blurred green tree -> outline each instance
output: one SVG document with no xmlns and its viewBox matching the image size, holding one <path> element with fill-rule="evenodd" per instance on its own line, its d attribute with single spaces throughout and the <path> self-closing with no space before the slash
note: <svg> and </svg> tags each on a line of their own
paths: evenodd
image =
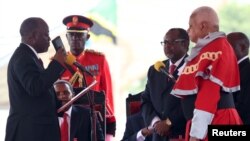
<svg viewBox="0 0 250 141">
<path fill-rule="evenodd" d="M 250 12 L 250 3 L 248 2 L 249 3 L 244 2 L 240 3 L 237 1 L 232 1 L 234 2 L 230 2 L 223 4 L 223 6 L 218 10 L 220 21 L 220 30 L 226 33 L 227 34 L 231 32 L 241 32 L 245 33 L 249 38 L 250 36 L 250 24 L 249 26 L 250 20 L 249 16 Z"/>
</svg>

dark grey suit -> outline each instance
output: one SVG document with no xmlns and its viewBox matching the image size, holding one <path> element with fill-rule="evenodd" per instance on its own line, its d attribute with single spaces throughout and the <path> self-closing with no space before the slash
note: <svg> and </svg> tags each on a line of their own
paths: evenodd
<svg viewBox="0 0 250 141">
<path fill-rule="evenodd" d="M 38 59 L 32 50 L 26 45 L 21 43 L 19 47 L 16 49 L 9 62 L 8 69 L 8 75 L 7 73 L 8 81 L 10 108 L 6 129 L 6 134 L 5 141 L 60 141 L 60 132 L 56 110 L 56 99 L 55 94 L 53 90 L 53 84 L 60 76 L 64 71 L 63 66 L 53 59 L 45 70 L 41 64 L 40 64 Z"/>
<path fill-rule="evenodd" d="M 249 58 L 248 58 L 244 60 L 239 64 L 240 76 L 240 85 L 241 89 L 240 92 L 235 94 L 234 96 L 235 100 L 235 104 L 237 111 L 238 111 L 241 118 L 244 124 L 246 124 L 250 125 L 250 90 L 250 62 Z"/>
<path fill-rule="evenodd" d="M 174 84 L 171 80 L 169 80 L 167 76 L 164 74 L 155 70 L 153 65 L 149 69 L 148 74 L 148 78 L 145 90 L 143 94 L 142 95 L 142 114 L 144 119 L 147 126 L 149 126 L 154 117 L 158 116 L 161 120 L 165 120 L 166 118 L 170 119 L 172 123 L 172 127 L 170 137 L 174 137 L 175 138 L 179 136 L 177 135 L 182 135 L 184 136 L 185 131 L 185 127 L 186 121 L 183 114 L 181 106 L 180 99 L 175 97 L 172 95 L 170 93 Z M 154 133 L 153 136 L 153 140 L 155 141 L 168 140 L 168 137 L 164 137 L 157 135 L 159 134 Z M 178 68 L 183 65 L 184 61 L 183 59 L 182 61 L 173 74 L 176 79 L 178 76 Z M 166 60 L 162 62 L 166 65 L 166 69 L 170 68 L 169 67 L 169 60 Z"/>
</svg>

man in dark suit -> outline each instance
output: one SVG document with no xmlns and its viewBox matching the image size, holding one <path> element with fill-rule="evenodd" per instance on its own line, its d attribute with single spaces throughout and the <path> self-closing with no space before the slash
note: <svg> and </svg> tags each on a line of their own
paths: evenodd
<svg viewBox="0 0 250 141">
<path fill-rule="evenodd" d="M 67 120 L 69 127 L 68 125 L 67 132 L 69 133 L 67 141 L 91 141 L 91 127 L 92 129 L 90 110 L 82 107 L 73 105 L 74 106 L 67 107 L 64 111 L 63 113 L 65 113 L 68 115 Z M 61 103 L 63 105 L 70 101 L 73 96 L 74 96 L 74 92 L 72 86 L 68 81 L 64 80 L 59 80 L 54 83 L 54 88 L 58 99 Z M 97 141 L 104 141 L 103 131 L 102 130 L 100 125 L 98 121 L 97 120 L 96 129 L 96 135 Z M 60 117 L 59 118 L 60 127 L 62 127 L 63 122 L 64 118 Z M 61 135 L 65 134 L 61 132 Z"/>
<path fill-rule="evenodd" d="M 174 84 L 173 79 L 168 77 L 164 73 L 158 72 L 152 65 L 148 71 L 148 78 L 145 90 L 142 96 L 142 114 L 145 121 L 149 129 L 154 130 L 153 136 L 153 140 L 158 141 L 164 140 L 165 141 L 171 139 L 179 138 L 180 135 L 184 136 L 185 131 L 185 127 L 186 121 L 184 117 L 179 99 L 169 94 Z M 178 28 L 172 28 L 165 34 L 164 39 L 161 43 L 164 47 L 164 53 L 168 59 L 163 61 L 163 62 L 167 69 L 174 65 L 176 66 L 175 69 L 171 70 L 172 75 L 177 79 L 178 75 L 181 71 L 184 61 L 185 57 L 187 57 L 187 53 L 189 45 L 189 38 L 187 33 L 184 29 Z"/>
<path fill-rule="evenodd" d="M 40 53 L 47 52 L 49 45 L 50 45 L 49 28 L 47 24 L 42 18 L 32 17 L 23 21 L 20 28 L 21 40 L 20 46 L 16 49 L 9 62 L 8 67 L 8 72 L 7 72 L 9 96 L 10 108 L 9 115 L 7 121 L 5 141 L 60 141 L 60 133 L 56 111 L 56 98 L 53 89 L 53 84 L 60 76 L 64 71 L 65 52 L 63 49 L 59 49 L 45 70 L 37 54 Z"/>
<path fill-rule="evenodd" d="M 248 56 L 249 52 L 249 40 L 247 36 L 244 33 L 240 32 L 233 32 L 229 34 L 228 33 L 227 38 L 228 40 L 234 50 L 235 54 L 237 58 L 239 67 L 240 75 L 240 86 L 241 88 L 239 93 L 234 94 L 234 99 L 236 108 L 244 124 L 250 124 L 250 107 L 249 109 L 250 103 L 250 72 L 250 61 Z"/>
</svg>

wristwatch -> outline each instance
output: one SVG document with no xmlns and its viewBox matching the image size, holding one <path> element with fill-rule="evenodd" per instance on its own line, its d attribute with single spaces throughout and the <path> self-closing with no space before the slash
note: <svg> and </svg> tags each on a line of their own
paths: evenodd
<svg viewBox="0 0 250 141">
<path fill-rule="evenodd" d="M 173 125 L 172 124 L 172 123 L 168 117 L 165 121 L 165 123 L 169 126 Z"/>
</svg>

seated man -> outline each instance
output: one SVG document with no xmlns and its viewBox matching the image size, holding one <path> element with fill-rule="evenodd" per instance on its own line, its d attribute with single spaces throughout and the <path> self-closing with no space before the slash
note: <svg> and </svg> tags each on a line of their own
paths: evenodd
<svg viewBox="0 0 250 141">
<path fill-rule="evenodd" d="M 61 137 L 62 141 L 76 141 L 74 140 L 81 141 L 86 141 L 91 140 L 91 117 L 90 112 L 89 110 L 79 106 L 72 105 L 64 110 L 63 113 L 59 113 L 59 122 L 61 129 Z M 74 95 L 73 89 L 71 85 L 68 81 L 63 80 L 59 80 L 54 83 L 54 89 L 56 93 L 58 100 L 62 103 L 60 104 L 65 105 Z M 97 135 L 96 137 L 98 141 L 104 141 L 104 138 L 102 130 L 98 121 L 97 122 L 96 127 L 96 131 Z M 64 115 L 61 118 L 60 115 Z"/>
<path fill-rule="evenodd" d="M 140 92 L 140 93 L 133 95 L 129 94 L 128 98 L 126 99 L 127 111 L 127 119 L 125 131 L 123 136 L 122 141 L 141 141 L 145 140 L 146 141 L 151 141 L 152 139 L 152 135 L 151 137 L 152 131 L 148 130 L 144 122 L 141 111 L 140 112 L 141 100 L 141 94 L 144 92 Z M 133 103 L 135 104 L 132 104 Z"/>
<path fill-rule="evenodd" d="M 139 112 L 132 115 L 128 116 L 126 124 L 126 126 L 123 138 L 122 137 L 122 141 L 140 141 L 144 140 L 147 141 L 151 141 L 152 139 L 152 135 L 151 137 L 152 131 L 148 130 L 145 125 L 142 117 L 141 112 Z"/>
</svg>

